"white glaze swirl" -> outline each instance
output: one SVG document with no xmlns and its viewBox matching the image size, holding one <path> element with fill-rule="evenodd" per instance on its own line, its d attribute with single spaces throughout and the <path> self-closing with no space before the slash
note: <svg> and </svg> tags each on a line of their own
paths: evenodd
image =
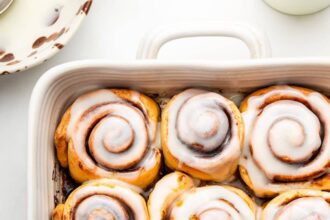
<svg viewBox="0 0 330 220">
<path fill-rule="evenodd" d="M 79 159 L 84 166 L 83 170 L 87 169 L 95 175 L 101 177 L 115 176 L 130 179 L 138 178 L 141 172 L 150 170 L 159 165 L 158 156 L 159 152 L 155 145 L 156 138 L 157 120 L 150 119 L 148 110 L 140 100 L 140 93 L 127 90 L 124 91 L 116 90 L 118 93 L 125 92 L 130 94 L 130 99 L 124 99 L 119 96 L 112 90 L 103 89 L 88 93 L 78 98 L 71 107 L 70 112 L 70 120 L 67 129 L 67 138 L 71 140 L 73 148 Z"/>
<path fill-rule="evenodd" d="M 149 218 L 145 201 L 143 197 L 139 193 L 142 191 L 134 187 L 121 181 L 110 179 L 102 179 L 88 182 L 79 187 L 71 193 L 64 205 L 65 205 L 63 216 L 64 219 L 77 220 L 88 220 L 107 219 L 111 220 L 120 219 L 124 220 L 133 219 L 147 220 Z"/>
<path fill-rule="evenodd" d="M 262 213 L 262 220 L 330 220 L 330 193 L 313 190 L 308 191 L 304 190 L 296 193 L 294 191 L 290 191 L 282 194 L 276 198 L 271 201 L 264 209 Z"/>
<path fill-rule="evenodd" d="M 239 158 L 241 145 L 241 134 L 238 126 L 241 122 L 238 118 L 235 105 L 231 101 L 216 93 L 195 89 L 188 89 L 174 97 L 169 104 L 168 111 L 168 121 L 162 122 L 167 124 L 167 130 L 166 145 L 171 155 L 178 160 L 180 164 L 184 164 L 199 171 L 206 173 L 210 175 L 222 169 L 224 172 L 223 177 L 227 178 L 230 171 L 235 170 L 225 166 Z M 177 169 L 182 170 L 179 165 Z"/>
<path fill-rule="evenodd" d="M 84 148 L 86 141 L 86 131 L 89 131 L 91 125 L 95 125 L 91 132 L 88 140 L 90 153 L 97 162 L 108 169 L 126 169 L 133 166 L 142 159 L 148 147 L 148 133 L 143 114 L 135 108 L 124 103 L 109 103 L 90 112 L 86 117 L 82 117 L 80 123 L 79 127 L 76 131 L 73 140 L 76 147 Z"/>
<path fill-rule="evenodd" d="M 326 173 L 330 160 L 330 153 L 329 130 L 330 120 L 328 116 L 330 113 L 330 106 L 328 100 L 323 96 L 317 92 L 300 90 L 296 87 L 282 86 L 272 88 L 267 92 L 255 96 L 251 96 L 246 100 L 247 108 L 242 114 L 244 120 L 246 133 L 243 153 L 239 164 L 246 170 L 252 183 L 252 188 L 257 192 L 268 191 L 276 193 L 295 187 L 302 188 L 308 186 L 308 182 Z"/>
<path fill-rule="evenodd" d="M 149 198 L 148 204 L 151 220 L 163 220 L 167 219 L 176 220 L 198 220 L 218 219 L 239 220 L 255 220 L 255 205 L 243 192 L 231 187 L 215 186 L 194 187 L 193 180 L 183 173 L 175 172 L 163 177 L 156 185 Z"/>
<path fill-rule="evenodd" d="M 234 220 L 252 220 L 255 218 L 253 213 L 250 208 L 243 199 L 233 192 L 223 187 L 219 186 L 204 186 L 206 187 L 201 187 L 186 193 L 178 200 L 172 209 L 170 216 L 170 219 L 191 219 L 210 220 L 216 217 L 219 219 Z"/>
</svg>

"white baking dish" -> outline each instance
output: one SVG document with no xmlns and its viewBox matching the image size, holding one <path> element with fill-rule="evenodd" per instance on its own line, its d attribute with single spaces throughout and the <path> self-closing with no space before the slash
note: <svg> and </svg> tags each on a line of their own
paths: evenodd
<svg viewBox="0 0 330 220">
<path fill-rule="evenodd" d="M 204 61 L 184 62 L 148 61 L 144 60 L 133 62 L 114 62 L 95 60 L 73 62 L 53 68 L 41 77 L 34 89 L 31 100 L 29 112 L 28 187 L 28 219 L 32 220 L 47 219 L 54 206 L 54 196 L 59 187 L 60 181 L 57 176 L 53 179 L 54 164 L 56 163 L 53 140 L 54 131 L 63 112 L 74 99 L 81 94 L 92 89 L 108 87 L 129 87 L 150 94 L 156 93 L 165 96 L 171 96 L 186 87 L 200 87 L 237 92 L 248 92 L 267 85 L 282 83 L 297 84 L 317 89 L 330 94 L 330 59 L 305 58 L 303 59 L 261 59 L 220 62 L 208 62 Z M 155 58 L 160 47 L 166 42 L 179 37 L 209 35 L 221 35 L 238 37 L 247 43 L 254 57 L 262 57 L 268 55 L 267 44 L 259 38 L 257 33 L 244 27 L 230 26 L 223 28 L 214 25 L 206 26 L 203 30 L 195 26 L 184 26 L 187 28 L 179 29 L 165 28 L 159 35 L 150 34 L 143 43 L 138 53 L 141 58 Z"/>
</svg>

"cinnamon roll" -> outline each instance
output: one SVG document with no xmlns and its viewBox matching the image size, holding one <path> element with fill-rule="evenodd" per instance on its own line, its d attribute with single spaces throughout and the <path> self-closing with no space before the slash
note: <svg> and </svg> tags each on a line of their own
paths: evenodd
<svg viewBox="0 0 330 220">
<path fill-rule="evenodd" d="M 133 184 L 144 188 L 154 181 L 158 174 L 161 163 L 161 156 L 156 136 L 159 116 L 159 109 L 157 104 L 152 100 L 146 96 L 135 91 L 120 89 L 104 89 L 91 92 L 78 98 L 65 113 L 55 133 L 55 142 L 58 160 L 63 167 L 68 167 L 71 175 L 77 182 L 100 178 L 108 178 L 113 177 Z"/>
<path fill-rule="evenodd" d="M 93 180 L 85 183 L 73 191 L 66 200 L 64 204 L 59 204 L 54 210 L 52 216 L 52 220 L 77 220 L 110 219 L 125 219 L 148 220 L 149 218 L 147 207 L 144 198 L 140 195 L 141 189 L 121 181 L 113 179 L 99 179 L 97 180 Z"/>
<path fill-rule="evenodd" d="M 330 112 L 330 107 L 329 100 L 324 96 L 319 93 L 312 90 L 293 86 L 275 86 L 257 91 L 245 99 L 242 103 L 241 110 L 245 125 L 245 142 L 242 156 L 240 162 L 240 173 L 242 178 L 245 182 L 255 193 L 258 197 L 266 197 L 273 196 L 281 192 L 293 189 L 307 188 L 312 189 L 330 189 L 329 173 L 330 157 L 330 142 L 329 138 Z"/>
<path fill-rule="evenodd" d="M 203 90 L 193 89 L 188 89 L 172 98 L 167 105 L 162 114 L 162 144 L 166 165 L 172 169 L 176 170 L 183 171 L 193 176 L 204 180 L 221 181 L 228 179 L 236 170 L 243 142 L 243 131 L 244 127 L 240 113 L 238 109 L 233 102 L 216 93 Z"/>
<path fill-rule="evenodd" d="M 197 187 L 197 182 L 187 175 L 179 172 L 174 172 L 163 177 L 155 186 L 149 197 L 148 204 L 149 214 L 151 220 L 163 220 L 167 219 L 176 220 L 219 219 L 231 219 L 254 220 L 256 217 L 256 206 L 252 199 L 246 195 L 243 191 L 233 187 L 215 185 L 209 186 Z"/>
<path fill-rule="evenodd" d="M 276 197 L 267 204 L 263 210 L 261 216 L 261 220 L 326 220 L 330 219 L 330 193 L 316 190 L 308 190 L 298 190 L 290 191 L 283 193 Z"/>
</svg>

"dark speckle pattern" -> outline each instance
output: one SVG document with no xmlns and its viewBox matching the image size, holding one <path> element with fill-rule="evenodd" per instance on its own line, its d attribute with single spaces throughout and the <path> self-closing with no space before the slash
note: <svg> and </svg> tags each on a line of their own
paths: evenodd
<svg viewBox="0 0 330 220">
<path fill-rule="evenodd" d="M 15 59 L 15 56 L 11 53 L 9 53 L 5 55 L 0 59 L 0 62 L 7 62 L 11 61 Z"/>
<path fill-rule="evenodd" d="M 60 32 L 56 32 L 52 34 L 48 37 L 43 36 L 38 38 L 33 44 L 32 47 L 34 49 L 36 49 L 42 46 L 46 43 L 51 41 L 55 41 L 56 40 L 65 33 L 65 28 L 62 28 Z"/>
<path fill-rule="evenodd" d="M 46 44 L 47 38 L 48 37 L 43 36 L 41 37 L 40 37 L 36 40 L 35 41 L 32 46 L 33 50 L 34 49 L 41 47 L 45 42 Z"/>
<path fill-rule="evenodd" d="M 62 44 L 58 43 L 57 42 L 54 46 L 58 48 L 59 49 L 61 49 L 65 46 Z"/>
<path fill-rule="evenodd" d="M 92 4 L 92 0 L 89 0 L 85 2 L 82 8 L 82 11 L 87 15 L 89 11 Z"/>
</svg>

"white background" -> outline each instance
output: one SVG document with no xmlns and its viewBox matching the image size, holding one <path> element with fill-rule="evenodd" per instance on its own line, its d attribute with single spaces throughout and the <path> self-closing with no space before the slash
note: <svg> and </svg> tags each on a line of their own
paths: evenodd
<svg viewBox="0 0 330 220">
<path fill-rule="evenodd" d="M 0 76 L 0 219 L 26 219 L 26 204 L 27 188 L 26 184 L 27 144 L 27 121 L 29 98 L 34 85 L 39 77 L 49 68 L 64 62 L 80 59 L 99 58 L 114 60 L 134 60 L 137 47 L 139 40 L 147 30 L 157 25 L 185 21 L 242 21 L 251 23 L 258 26 L 266 32 L 271 42 L 274 57 L 330 56 L 330 8 L 314 15 L 299 17 L 284 15 L 271 9 L 260 0 L 95 0 L 91 11 L 78 32 L 64 49 L 52 59 L 37 67 L 18 74 Z M 248 53 L 243 44 L 236 40 L 228 40 L 213 38 L 179 40 L 165 45 L 160 54 L 160 59 L 223 59 L 244 58 L 248 57 Z"/>
</svg>

